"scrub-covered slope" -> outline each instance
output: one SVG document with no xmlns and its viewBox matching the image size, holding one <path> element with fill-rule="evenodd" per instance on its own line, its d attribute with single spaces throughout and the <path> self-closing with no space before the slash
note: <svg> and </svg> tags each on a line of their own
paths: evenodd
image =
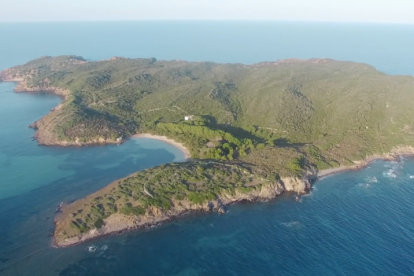
<svg viewBox="0 0 414 276">
<path fill-rule="evenodd" d="M 255 201 L 272 199 L 286 191 L 304 192 L 309 186 L 309 182 L 303 182 L 297 179 L 289 178 L 280 180 L 261 174 L 253 168 L 242 165 L 230 164 L 219 162 L 211 162 L 194 161 L 190 162 L 169 164 L 143 171 L 112 183 L 103 189 L 83 199 L 61 208 L 61 213 L 56 217 L 55 243 L 60 246 L 75 244 L 99 236 L 129 229 L 155 225 L 163 221 L 170 220 L 190 211 L 214 211 L 225 212 L 227 204 L 243 200 Z"/>
<path fill-rule="evenodd" d="M 414 111 L 413 104 L 414 78 L 409 76 L 389 76 L 379 72 L 369 65 L 325 59 L 301 60 L 290 60 L 250 65 L 176 61 L 158 61 L 154 59 L 137 59 L 115 58 L 106 61 L 90 62 L 75 56 L 44 57 L 4 71 L 0 75 L 0 79 L 21 81 L 17 91 L 52 91 L 68 97 L 61 106 L 33 125 L 38 128 L 37 139 L 44 144 L 83 144 L 113 142 L 118 138 L 144 131 L 168 135 L 187 144 L 195 157 L 211 157 L 225 155 L 212 149 L 220 147 L 228 155 L 230 150 L 222 147 L 225 135 L 240 140 L 232 151 L 243 147 L 243 153 L 254 145 L 262 143 L 272 146 L 312 144 L 327 158 L 342 162 L 363 157 L 368 154 L 385 152 L 397 145 L 412 144 L 414 131 L 413 120 Z M 182 124 L 186 115 L 196 115 L 191 124 Z"/>
</svg>

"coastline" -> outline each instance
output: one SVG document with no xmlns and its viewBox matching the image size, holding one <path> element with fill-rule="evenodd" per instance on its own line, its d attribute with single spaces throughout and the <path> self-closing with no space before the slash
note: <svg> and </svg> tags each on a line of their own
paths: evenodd
<svg viewBox="0 0 414 276">
<path fill-rule="evenodd" d="M 154 135 L 149 133 L 141 133 L 133 135 L 129 138 L 148 138 L 162 141 L 174 146 L 181 150 L 184 154 L 185 158 L 185 160 L 187 160 L 191 158 L 191 156 L 190 152 L 187 147 L 185 147 L 182 143 L 176 142 L 176 141 L 165 136 Z"/>
<path fill-rule="evenodd" d="M 212 211 L 196 210 L 188 210 L 168 217 L 164 217 L 161 219 L 155 220 L 138 225 L 131 226 L 121 229 L 117 229 L 113 231 L 104 233 L 88 238 L 84 240 L 80 240 L 72 243 L 64 244 L 59 244 L 59 243 L 53 234 L 51 242 L 51 246 L 55 248 L 66 248 L 77 245 L 82 244 L 89 241 L 94 240 L 101 238 L 127 233 L 132 231 L 141 230 L 147 230 L 156 228 L 161 226 L 165 223 L 172 222 L 184 216 L 191 214 L 198 213 L 196 212 L 203 213 L 208 213 L 206 212 L 212 213 Z M 56 228 L 56 220 L 54 223 Z"/>
<path fill-rule="evenodd" d="M 414 148 L 411 146 L 401 146 L 393 149 L 387 154 L 379 155 L 373 155 L 368 157 L 363 160 L 353 161 L 354 165 L 346 166 L 342 166 L 321 170 L 317 174 L 317 180 L 336 174 L 349 171 L 355 171 L 363 169 L 373 162 L 378 160 L 393 161 L 399 161 L 403 157 L 414 157 Z"/>
<path fill-rule="evenodd" d="M 387 154 L 370 156 L 360 161 L 352 161 L 353 164 L 348 166 L 341 166 L 322 170 L 317 173 L 316 181 L 335 174 L 350 171 L 354 171 L 363 169 L 373 162 L 377 160 L 398 161 L 401 156 L 413 156 L 414 152 L 413 148 L 409 146 L 405 147 L 399 147 L 398 150 L 393 149 Z M 150 228 L 158 226 L 161 222 L 179 219 L 183 215 L 189 212 L 200 211 L 202 212 L 206 210 L 195 210 L 188 210 L 178 214 L 160 218 L 158 221 L 148 222 L 142 225 L 134 225 L 120 230 L 116 230 L 112 232 L 104 233 L 98 235 L 91 238 L 97 238 L 102 236 L 120 233 L 139 228 Z M 186 160 L 192 157 L 191 156 L 189 151 L 183 144 L 176 141 L 165 136 L 155 135 L 148 133 L 140 133 L 130 136 L 130 138 L 146 138 L 160 140 L 180 149 L 184 154 Z M 70 92 L 54 87 L 50 87 L 46 90 L 38 87 L 29 89 L 25 88 L 16 87 L 14 92 L 22 92 L 31 93 L 41 91 L 49 92 L 62 97 L 65 101 Z M 14 82 L 20 84 L 24 81 L 20 80 L 10 80 L 10 82 Z M 63 102 L 51 111 L 58 110 L 63 103 Z M 236 200 L 226 203 L 229 204 L 236 203 L 241 200 Z M 64 247 L 57 244 L 55 239 L 55 247 Z M 108 144 L 112 142 L 106 141 L 102 144 Z M 86 241 L 86 240 L 77 242 L 80 243 Z M 58 146 L 66 146 L 61 144 Z M 82 145 L 74 145 L 78 147 Z M 91 143 L 95 144 L 95 142 Z"/>
<path fill-rule="evenodd" d="M 0 82 L 12 82 L 16 84 L 13 92 L 20 93 L 35 93 L 44 92 L 53 94 L 62 98 L 62 102 L 55 107 L 50 110 L 52 112 L 60 109 L 68 98 L 70 94 L 69 90 L 56 87 L 40 87 L 28 88 L 26 84 L 24 78 L 5 78 L 0 76 Z M 105 140 L 103 141 L 99 140 L 90 142 L 85 144 L 79 144 L 77 141 L 73 142 L 61 141 L 58 143 L 43 143 L 40 138 L 37 126 L 37 123 L 51 113 L 48 114 L 36 121 L 31 124 L 30 123 L 30 127 L 35 129 L 36 131 L 33 137 L 36 139 L 39 145 L 56 146 L 83 146 L 92 145 L 119 144 L 118 141 Z M 183 144 L 176 141 L 165 136 L 155 135 L 148 133 L 139 133 L 129 137 L 128 139 L 135 138 L 147 138 L 159 140 L 167 143 L 174 146 L 183 152 L 185 160 L 189 160 L 191 158 L 191 154 L 187 147 L 186 148 Z"/>
<path fill-rule="evenodd" d="M 227 206 L 235 204 L 242 201 L 251 202 L 265 202 L 276 199 L 277 197 L 286 192 L 294 192 L 290 189 L 284 188 L 282 182 L 270 183 L 259 190 L 253 190 L 248 193 L 237 191 L 233 194 L 225 192 L 215 201 L 208 201 L 198 204 L 193 204 L 187 201 L 175 201 L 172 209 L 166 212 L 157 211 L 155 207 L 151 210 L 150 215 L 130 216 L 119 213 L 113 214 L 104 220 L 106 225 L 99 229 L 94 228 L 85 233 L 69 238 L 64 238 L 57 232 L 60 224 L 65 220 L 65 215 L 72 213 L 84 203 L 85 198 L 70 204 L 63 204 L 57 209 L 54 221 L 55 227 L 52 240 L 52 246 L 58 248 L 64 248 L 83 243 L 92 240 L 108 236 L 116 235 L 140 229 L 143 230 L 159 227 L 164 223 L 177 220 L 184 216 L 191 214 L 205 214 L 218 212 L 220 214 L 226 213 Z M 116 180 L 104 188 L 105 192 L 111 190 L 114 185 L 117 185 L 120 180 Z M 87 197 L 95 197 L 97 192 Z M 304 186 L 305 190 L 308 187 Z"/>
<path fill-rule="evenodd" d="M 217 206 L 212 210 L 204 204 L 187 208 L 179 208 L 168 213 L 134 222 L 134 220 L 129 219 L 118 213 L 115 217 L 120 217 L 123 223 L 114 227 L 110 221 L 106 221 L 107 226 L 103 229 L 94 229 L 83 235 L 63 241 L 56 236 L 56 226 L 59 221 L 59 216 L 55 217 L 55 231 L 53 237 L 53 246 L 58 248 L 71 246 L 98 238 L 127 232 L 138 229 L 146 229 L 160 226 L 162 223 L 176 220 L 187 214 L 194 213 L 208 213 L 212 211 L 218 211 Z M 398 161 L 405 156 L 410 157 L 414 156 L 414 147 L 409 146 L 395 148 L 386 154 L 380 155 L 374 155 L 359 161 L 353 161 L 354 165 L 332 168 L 319 171 L 315 179 L 313 174 L 309 174 L 302 180 L 310 184 L 310 180 L 319 180 L 325 177 L 339 173 L 349 171 L 360 170 L 366 167 L 371 163 L 377 160 Z M 241 201 L 247 201 L 251 202 L 272 200 L 276 198 L 283 192 L 292 192 L 293 190 L 284 185 L 284 189 L 275 189 L 276 193 L 264 197 L 260 191 L 258 195 L 252 197 L 246 195 L 233 197 L 228 195 L 222 195 L 221 200 L 222 206 L 227 206 L 231 204 L 235 204 Z M 131 136 L 134 137 L 149 138 L 161 140 L 180 148 L 182 150 L 187 150 L 182 144 L 175 141 L 164 136 L 159 136 L 147 133 L 142 133 Z M 106 187 L 103 189 L 108 189 L 117 183 L 117 180 Z M 288 179 L 283 179 L 283 183 L 286 183 Z"/>
</svg>

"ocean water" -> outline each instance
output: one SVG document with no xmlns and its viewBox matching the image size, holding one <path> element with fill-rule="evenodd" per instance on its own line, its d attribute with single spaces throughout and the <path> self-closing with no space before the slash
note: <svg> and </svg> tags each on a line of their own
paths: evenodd
<svg viewBox="0 0 414 276">
<path fill-rule="evenodd" d="M 48 94 L 14 94 L 12 83 L 0 83 L 0 275 L 229 275 L 414 275 L 414 202 L 414 159 L 407 158 L 398 163 L 379 161 L 360 171 L 343 173 L 325 178 L 315 184 L 311 193 L 296 203 L 293 195 L 287 194 L 273 201 L 264 203 L 244 203 L 232 206 L 226 215 L 208 214 L 194 214 L 151 230 L 141 230 L 103 238 L 72 247 L 60 249 L 50 247 L 54 212 L 58 203 L 83 197 L 117 179 L 139 170 L 168 162 L 183 160 L 184 156 L 179 150 L 165 143 L 148 139 L 132 139 L 119 147 L 114 145 L 77 148 L 46 147 L 37 145 L 31 138 L 35 132 L 27 126 L 49 112 L 62 99 Z M 265 22 L 124 22 L 118 23 L 0 24 L 0 69 L 20 64 L 43 55 L 76 54 L 91 60 L 107 59 L 113 56 L 138 57 L 155 57 L 159 59 L 180 59 L 199 61 L 251 63 L 295 57 L 300 58 L 324 57 L 370 63 L 384 73 L 414 75 L 414 25 L 349 24 Z M 97 245 L 95 253 L 87 250 L 89 245 Z"/>
</svg>

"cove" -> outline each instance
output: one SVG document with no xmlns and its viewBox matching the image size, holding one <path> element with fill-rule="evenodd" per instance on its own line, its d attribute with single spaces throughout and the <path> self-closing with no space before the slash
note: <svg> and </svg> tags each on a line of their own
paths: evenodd
<svg viewBox="0 0 414 276">
<path fill-rule="evenodd" d="M 121 145 L 113 145 L 86 147 L 53 147 L 39 146 L 32 138 L 35 131 L 27 126 L 44 115 L 61 101 L 59 97 L 49 94 L 30 94 L 13 92 L 14 83 L 0 83 L 0 92 L 2 96 L 0 107 L 0 209 L 0 268 L 7 264 L 13 267 L 13 263 L 21 265 L 21 261 L 26 260 L 26 254 L 32 254 L 40 248 L 51 255 L 54 249 L 50 247 L 50 239 L 49 234 L 53 227 L 53 218 L 56 206 L 63 201 L 70 202 L 83 197 L 105 186 L 116 179 L 126 176 L 134 172 L 165 163 L 184 161 L 184 154 L 179 149 L 162 141 L 145 138 L 133 138 Z M 21 275 L 30 269 L 26 268 L 17 274 Z"/>
</svg>

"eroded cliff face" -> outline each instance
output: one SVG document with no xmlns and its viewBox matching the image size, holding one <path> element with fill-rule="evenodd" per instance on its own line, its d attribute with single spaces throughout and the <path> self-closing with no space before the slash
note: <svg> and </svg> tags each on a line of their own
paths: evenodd
<svg viewBox="0 0 414 276">
<path fill-rule="evenodd" d="M 280 179 L 282 184 L 283 184 L 285 191 L 294 192 L 300 194 L 301 194 L 305 193 L 309 191 L 311 187 L 311 183 L 309 179 L 307 178 L 302 179 L 289 177 L 288 177 Z"/>
<path fill-rule="evenodd" d="M 284 178 L 284 181 L 280 181 L 276 183 L 267 183 L 262 185 L 260 189 L 255 189 L 247 193 L 237 190 L 233 193 L 227 192 L 221 194 L 217 200 L 203 203 L 204 204 L 195 204 L 186 200 L 172 200 L 173 206 L 168 212 L 155 207 L 149 207 L 146 211 L 145 215 L 137 216 L 118 213 L 113 214 L 104 220 L 104 224 L 100 229 L 95 228 L 85 233 L 70 237 L 66 237 L 61 229 L 61 221 L 58 216 L 55 221 L 56 226 L 54 236 L 56 246 L 69 246 L 75 244 L 84 242 L 91 239 L 106 235 L 144 227 L 154 227 L 162 222 L 169 221 L 176 219 L 189 212 L 208 212 L 215 211 L 224 212 L 228 205 L 242 201 L 266 201 L 274 199 L 283 193 L 289 191 L 301 193 L 306 193 L 310 188 L 310 183 L 307 179 L 289 178 Z M 63 210 L 64 214 L 67 211 Z"/>
</svg>

